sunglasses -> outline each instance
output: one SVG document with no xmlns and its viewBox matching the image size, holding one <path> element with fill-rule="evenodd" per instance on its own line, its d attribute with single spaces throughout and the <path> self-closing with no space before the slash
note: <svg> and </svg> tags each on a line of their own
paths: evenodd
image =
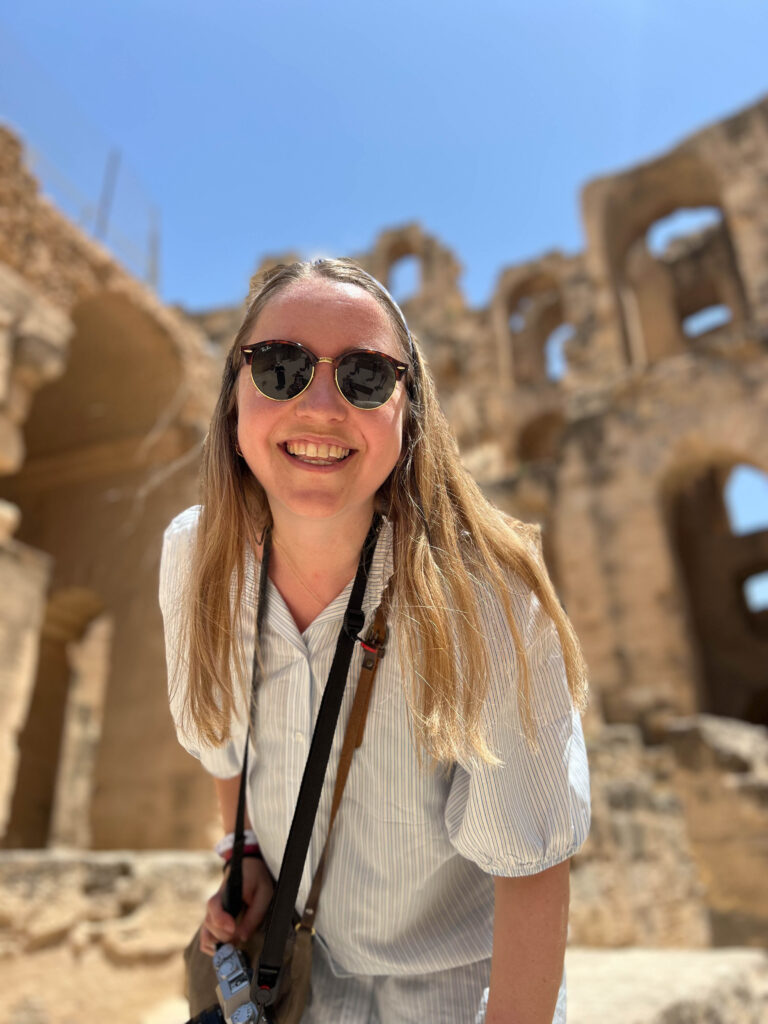
<svg viewBox="0 0 768 1024">
<path fill-rule="evenodd" d="M 252 345 L 242 346 L 242 354 L 250 369 L 251 380 L 259 392 L 269 400 L 288 401 L 302 394 L 311 384 L 318 363 L 330 363 L 334 370 L 335 383 L 342 397 L 356 409 L 369 410 L 380 408 L 391 398 L 397 383 L 409 369 L 408 365 L 384 353 L 373 350 L 352 350 L 334 358 L 319 357 L 299 343 L 279 340 L 271 340 Z"/>
</svg>

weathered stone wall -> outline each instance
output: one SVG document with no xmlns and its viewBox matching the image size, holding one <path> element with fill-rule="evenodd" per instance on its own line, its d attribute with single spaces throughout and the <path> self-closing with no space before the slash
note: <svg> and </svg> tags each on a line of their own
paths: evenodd
<svg viewBox="0 0 768 1024">
<path fill-rule="evenodd" d="M 717 525 L 706 519 L 700 498 L 681 527 L 678 510 L 690 484 L 716 467 L 725 473 L 743 461 L 768 468 L 768 361 L 765 347 L 755 342 L 702 341 L 697 351 L 671 358 L 613 386 L 603 414 L 572 421 L 563 440 L 554 521 L 561 591 L 587 652 L 596 699 L 610 721 L 638 721 L 661 709 L 685 714 L 700 708 L 743 718 L 767 685 L 768 635 L 756 632 L 741 607 L 739 581 L 768 559 L 768 532 L 741 539 L 730 536 L 720 492 Z M 729 664 L 725 672 L 712 663 L 716 658 Z M 697 541 L 696 522 L 703 524 Z"/>
<path fill-rule="evenodd" d="M 722 946 L 747 943 L 764 948 L 768 947 L 768 887 L 765 883 L 768 854 L 768 729 L 716 716 L 698 715 L 666 722 L 662 737 L 675 762 L 672 780 L 683 808 L 689 847 L 706 897 L 713 943 Z"/>
<path fill-rule="evenodd" d="M 25 456 L 22 425 L 27 417 L 34 394 L 45 383 L 56 378 L 63 372 L 66 363 L 68 342 L 73 327 L 67 316 L 23 280 L 18 274 L 0 263 L 0 473 L 12 472 L 21 466 Z"/>
<path fill-rule="evenodd" d="M 591 181 L 583 192 L 583 212 L 587 238 L 586 261 L 595 296 L 595 328 L 588 342 L 590 376 L 601 379 L 625 372 L 626 365 L 644 366 L 654 355 L 648 344 L 673 352 L 683 344 L 679 331 L 680 309 L 673 309 L 673 290 L 667 287 L 668 309 L 662 318 L 659 296 L 659 315 L 649 320 L 655 331 L 661 326 L 664 344 L 642 329 L 642 317 L 634 314 L 632 288 L 633 269 L 626 266 L 627 254 L 657 218 L 663 217 L 681 207 L 714 206 L 722 211 L 730 256 L 727 274 L 719 273 L 721 298 L 735 297 L 737 320 L 765 326 L 768 319 L 768 262 L 765 245 L 768 150 L 768 98 L 745 111 L 700 132 L 666 155 L 624 173 Z"/>
<path fill-rule="evenodd" d="M 675 760 L 666 748 L 645 749 L 637 726 L 606 726 L 589 742 L 593 818 L 589 841 L 573 861 L 571 911 L 569 937 L 575 945 L 613 947 L 704 947 L 711 943 L 711 929 L 706 905 L 707 895 L 691 852 L 681 800 L 674 785 Z"/>
<path fill-rule="evenodd" d="M 201 906 L 220 881 L 220 867 L 214 854 L 80 854 L 47 851 L 44 855 L 31 852 L 8 852 L 0 855 L 0 883 L 4 895 L 0 923 L 0 987 L 4 990 L 0 1018 L 3 1024 L 64 1024 L 74 1021 L 108 1020 L 118 1024 L 178 1024 L 188 1016 L 183 998 L 183 967 L 181 954 L 199 923 Z"/>
</svg>

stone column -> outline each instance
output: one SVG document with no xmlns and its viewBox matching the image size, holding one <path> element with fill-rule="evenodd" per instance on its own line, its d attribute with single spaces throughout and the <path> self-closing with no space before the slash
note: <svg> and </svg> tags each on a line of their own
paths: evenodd
<svg viewBox="0 0 768 1024">
<path fill-rule="evenodd" d="M 19 759 L 18 736 L 26 721 L 36 673 L 40 631 L 52 561 L 49 557 L 9 538 L 8 534 L 15 528 L 18 510 L 7 502 L 0 502 L 0 834 L 5 835 L 8 825 Z"/>
<path fill-rule="evenodd" d="M 49 845 L 88 849 L 91 844 L 90 811 L 94 784 L 94 773 L 98 744 L 101 738 L 104 702 L 108 679 L 114 620 L 106 613 L 99 616 L 89 624 L 82 638 L 67 645 L 67 658 L 72 669 L 64 719 L 61 749 L 51 819 Z"/>
</svg>

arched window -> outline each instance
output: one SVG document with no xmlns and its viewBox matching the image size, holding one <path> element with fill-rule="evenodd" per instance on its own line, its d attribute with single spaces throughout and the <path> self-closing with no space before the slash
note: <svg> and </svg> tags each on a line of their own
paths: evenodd
<svg viewBox="0 0 768 1024">
<path fill-rule="evenodd" d="M 724 464 L 721 452 L 710 464 L 692 464 L 685 473 L 677 472 L 670 506 L 672 535 L 686 595 L 692 639 L 697 645 L 701 673 L 700 710 L 768 726 L 768 679 L 765 671 L 768 636 L 768 474 L 736 461 Z"/>
<path fill-rule="evenodd" d="M 768 610 L 768 570 L 750 577 L 744 582 L 743 589 L 745 601 L 750 611 L 756 613 Z"/>
<path fill-rule="evenodd" d="M 573 336 L 575 332 L 573 326 L 565 321 L 555 328 L 549 335 L 545 344 L 546 371 L 548 380 L 557 381 L 562 379 L 567 370 L 567 362 L 565 356 L 565 347 L 567 343 Z"/>
<path fill-rule="evenodd" d="M 664 256 L 670 245 L 677 239 L 692 235 L 700 231 L 722 224 L 723 218 L 721 210 L 714 206 L 691 208 L 680 207 L 672 213 L 654 222 L 648 229 L 646 235 L 646 243 L 651 254 L 658 257 Z"/>
<path fill-rule="evenodd" d="M 683 337 L 692 340 L 700 338 L 731 323 L 740 312 L 739 289 L 725 279 L 718 269 L 725 263 L 732 264 L 732 253 L 722 212 L 718 206 L 680 207 L 672 213 L 654 222 L 646 232 L 646 244 L 649 252 L 666 270 L 673 288 L 675 313 Z M 732 276 L 736 274 L 735 266 L 731 266 Z"/>
<path fill-rule="evenodd" d="M 732 313 L 728 306 L 720 304 L 703 307 L 682 320 L 683 333 L 689 338 L 698 338 L 731 322 L 733 318 Z"/>
<path fill-rule="evenodd" d="M 514 334 L 522 332 L 525 329 L 527 317 L 533 306 L 533 299 L 526 295 L 521 298 L 510 312 L 508 321 L 510 332 Z"/>
<path fill-rule="evenodd" d="M 741 464 L 732 470 L 725 487 L 724 495 L 730 526 L 733 533 L 740 536 L 768 530 L 768 475 L 749 465 Z M 768 569 L 751 575 L 743 582 L 743 596 L 749 611 L 757 613 L 768 609 Z"/>
<path fill-rule="evenodd" d="M 388 276 L 388 290 L 399 304 L 403 304 L 418 295 L 421 290 L 422 282 L 422 274 L 421 261 L 419 257 L 411 254 L 402 256 L 391 265 Z"/>
<path fill-rule="evenodd" d="M 768 529 L 768 475 L 753 466 L 745 464 L 738 464 L 732 469 L 725 486 L 724 496 L 731 530 L 735 535 L 743 535 Z"/>
<path fill-rule="evenodd" d="M 560 284 L 550 273 L 538 272 L 514 284 L 504 296 L 503 313 L 513 354 L 514 377 L 518 384 L 537 384 L 546 380 L 557 381 L 563 377 L 566 369 L 563 347 L 573 328 L 564 323 L 564 303 Z"/>
</svg>

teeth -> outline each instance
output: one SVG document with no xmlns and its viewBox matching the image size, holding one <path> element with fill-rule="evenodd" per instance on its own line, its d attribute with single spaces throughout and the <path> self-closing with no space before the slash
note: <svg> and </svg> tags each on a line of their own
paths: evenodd
<svg viewBox="0 0 768 1024">
<path fill-rule="evenodd" d="M 285 447 L 289 454 L 299 456 L 306 456 L 307 458 L 328 460 L 333 459 L 337 460 L 345 458 L 350 453 L 350 449 L 333 444 L 322 443 L 318 445 L 312 442 L 298 441 L 296 442 L 286 442 Z"/>
</svg>

